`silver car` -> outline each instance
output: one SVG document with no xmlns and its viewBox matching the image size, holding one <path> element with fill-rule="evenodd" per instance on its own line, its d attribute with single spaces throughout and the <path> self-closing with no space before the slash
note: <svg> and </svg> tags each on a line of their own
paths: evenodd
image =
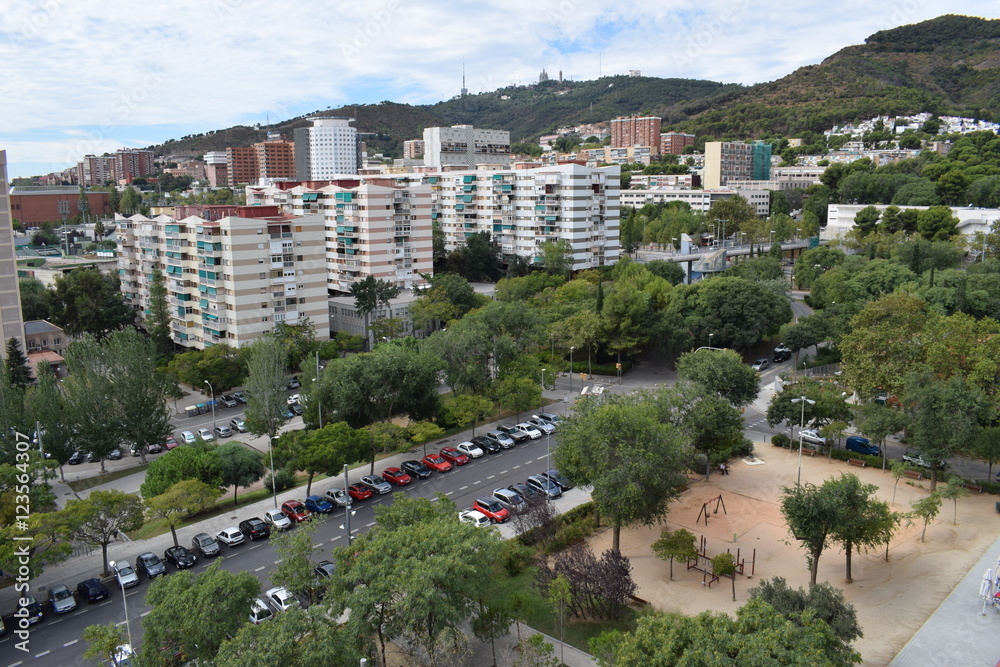
<svg viewBox="0 0 1000 667">
<path fill-rule="evenodd" d="M 77 608 L 77 603 L 74 594 L 65 583 L 60 583 L 50 587 L 50 602 L 56 614 L 60 614 L 67 613 Z"/>
<path fill-rule="evenodd" d="M 519 429 L 526 433 L 531 439 L 538 439 L 542 437 L 542 431 L 529 422 L 523 422 L 516 425 Z"/>
<path fill-rule="evenodd" d="M 336 506 L 341 507 L 349 507 L 351 504 L 351 498 L 346 492 L 344 488 L 338 487 L 334 487 L 325 492 L 324 497 L 330 502 Z"/>
<path fill-rule="evenodd" d="M 375 493 L 381 495 L 391 493 L 392 489 L 391 484 L 384 480 L 381 476 L 375 475 L 366 475 L 361 477 L 359 481 L 364 485 L 369 488 Z"/>
<path fill-rule="evenodd" d="M 139 579 L 135 570 L 127 560 L 121 560 L 119 561 L 111 561 L 109 564 L 117 579 L 121 587 L 126 588 L 132 587 L 139 584 Z"/>
<path fill-rule="evenodd" d="M 290 519 L 283 513 L 279 510 L 271 510 L 265 511 L 263 521 L 272 528 L 277 531 L 282 531 L 291 528 L 293 525 Z"/>
<path fill-rule="evenodd" d="M 500 431 L 489 431 L 484 435 L 488 438 L 499 444 L 502 448 L 507 449 L 513 448 L 515 444 L 513 439 L 505 433 Z"/>
<path fill-rule="evenodd" d="M 505 508 L 512 513 L 520 511 L 525 508 L 525 500 L 516 492 L 507 488 L 498 488 L 493 491 L 493 497 Z"/>
<path fill-rule="evenodd" d="M 533 418 L 528 420 L 527 422 L 546 435 L 550 435 L 555 432 L 555 425 L 552 423 L 540 418 Z"/>
<path fill-rule="evenodd" d="M 559 498 L 562 494 L 560 487 L 556 483 L 541 475 L 534 475 L 527 478 L 526 485 L 545 495 L 551 499 Z"/>
</svg>

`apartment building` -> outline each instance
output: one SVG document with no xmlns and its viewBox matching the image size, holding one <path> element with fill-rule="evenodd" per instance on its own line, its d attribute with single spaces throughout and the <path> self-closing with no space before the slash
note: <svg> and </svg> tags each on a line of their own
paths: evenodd
<svg viewBox="0 0 1000 667">
<path fill-rule="evenodd" d="M 418 160 L 423 158 L 425 151 L 425 142 L 421 139 L 416 139 L 412 140 L 403 141 L 403 160 Z"/>
<path fill-rule="evenodd" d="M 636 173 L 631 176 L 630 188 L 635 190 L 642 189 L 651 189 L 655 188 L 666 189 L 684 189 L 699 188 L 701 185 L 701 177 L 697 174 L 656 174 L 648 175 Z"/>
<path fill-rule="evenodd" d="M 78 183 L 87 186 L 102 186 L 109 181 L 122 185 L 130 184 L 134 179 L 151 175 L 154 171 L 153 151 L 146 149 L 130 149 L 124 148 L 116 151 L 114 155 L 97 156 L 93 155 L 87 155 L 77 163 L 77 177 Z"/>
<path fill-rule="evenodd" d="M 258 175 L 257 155 L 255 149 L 251 147 L 226 147 L 226 166 L 227 182 L 229 186 L 234 186 L 256 182 Z"/>
<path fill-rule="evenodd" d="M 424 153 L 424 164 L 429 167 L 443 167 L 454 166 L 474 168 L 478 165 L 493 165 L 508 166 L 510 159 L 510 132 L 501 130 L 477 129 L 470 125 L 458 125 L 450 127 L 441 127 L 425 128 L 423 133 Z"/>
<path fill-rule="evenodd" d="M 295 163 L 295 148 L 293 142 L 284 140 L 277 133 L 271 133 L 266 141 L 253 144 L 257 166 L 257 179 L 268 178 L 294 178 L 296 170 Z"/>
<path fill-rule="evenodd" d="M 226 151 L 211 151 L 204 154 L 205 167 L 207 179 L 211 187 L 220 187 L 228 184 L 228 159 Z"/>
<path fill-rule="evenodd" d="M 24 326 L 18 288 L 18 279 L 9 194 L 6 151 L 0 149 L 0 337 L 4 343 L 0 354 L 6 355 L 5 345 L 12 337 L 20 340 L 24 350 Z"/>
<path fill-rule="evenodd" d="M 708 142 L 705 146 L 704 184 L 706 188 L 717 189 L 728 185 L 730 181 L 770 181 L 771 155 L 771 145 L 760 142 L 747 143 L 741 142 Z"/>
<path fill-rule="evenodd" d="M 695 135 L 691 134 L 676 132 L 669 132 L 660 134 L 660 146 L 661 154 L 668 155 L 666 154 L 681 155 L 686 147 L 694 147 L 695 143 Z"/>
<path fill-rule="evenodd" d="M 754 207 L 756 214 L 760 217 L 765 217 L 769 214 L 770 202 L 770 192 L 766 190 L 737 189 L 696 190 L 690 189 L 650 188 L 625 190 L 621 191 L 621 205 L 639 208 L 649 203 L 660 203 L 672 201 L 680 201 L 689 204 L 694 212 L 707 212 L 714 202 L 736 196 L 742 196 Z"/>
<path fill-rule="evenodd" d="M 330 179 L 342 174 L 357 174 L 361 162 L 360 147 L 358 142 L 357 129 L 351 126 L 354 118 L 332 117 L 313 117 L 308 119 L 313 123 L 312 127 L 297 128 L 294 132 L 295 156 L 295 177 L 299 180 L 319 180 Z"/>
<path fill-rule="evenodd" d="M 619 148 L 637 146 L 646 146 L 655 147 L 659 153 L 661 145 L 661 117 L 644 117 L 632 116 L 630 117 L 621 117 L 611 120 L 611 148 Z"/>
<path fill-rule="evenodd" d="M 659 158 L 659 151 L 656 147 L 648 145 L 640 146 L 616 147 L 607 146 L 594 149 L 587 149 L 580 151 L 580 155 L 585 159 L 588 164 L 598 165 L 603 164 L 615 164 L 620 165 L 624 164 L 639 163 L 647 165 Z"/>
<path fill-rule="evenodd" d="M 285 216 L 242 217 L 230 216 L 214 222 L 195 217 L 180 219 L 164 216 L 150 218 L 139 215 L 128 218 L 117 216 L 120 278 L 125 299 L 134 307 L 140 320 L 145 320 L 149 307 L 149 289 L 153 267 L 159 265 L 165 279 L 171 316 L 171 336 L 181 346 L 201 349 L 222 343 L 242 348 L 273 328 L 277 321 L 295 325 L 308 317 L 315 327 L 318 340 L 329 336 L 323 216 L 318 214 L 297 218 Z M 241 214 L 255 216 L 254 207 L 242 207 Z"/>
</svg>

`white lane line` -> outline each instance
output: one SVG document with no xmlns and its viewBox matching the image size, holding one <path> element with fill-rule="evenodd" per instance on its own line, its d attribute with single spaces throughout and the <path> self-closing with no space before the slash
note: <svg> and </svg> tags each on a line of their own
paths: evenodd
<svg viewBox="0 0 1000 667">
<path fill-rule="evenodd" d="M 367 522 L 366 527 L 370 527 L 375 525 L 375 521 L 368 523 Z"/>
<path fill-rule="evenodd" d="M 140 614 L 140 617 L 145 617 L 150 614 L 152 610 L 148 610 Z"/>
<path fill-rule="evenodd" d="M 8 666 L 10 667 L 21 667 L 19 666 L 23 664 L 23 661 L 19 661 L 10 665 Z"/>
<path fill-rule="evenodd" d="M 493 479 L 497 476 L 495 475 L 491 475 L 486 478 L 488 480 Z"/>
<path fill-rule="evenodd" d="M 332 542 L 342 539 L 341 536 L 339 536 L 332 538 L 331 541 Z"/>
<path fill-rule="evenodd" d="M 52 651 L 48 650 L 47 650 L 33 656 L 37 659 L 49 654 Z"/>
<path fill-rule="evenodd" d="M 446 496 L 449 496 L 454 494 L 454 491 L 450 491 L 445 493 Z"/>
<path fill-rule="evenodd" d="M 507 473 L 510 471 L 506 470 L 505 470 L 500 473 L 502 475 L 508 474 Z"/>
<path fill-rule="evenodd" d="M 281 563 L 283 559 L 279 559 L 273 562 L 275 563 L 273 564 L 277 565 Z"/>
<path fill-rule="evenodd" d="M 513 466 L 514 471 L 515 470 L 520 468 L 522 466 L 520 465 L 515 465 L 517 466 Z"/>
<path fill-rule="evenodd" d="M 473 485 L 477 485 L 482 483 L 482 480 L 477 480 L 477 481 L 473 483 Z"/>
<path fill-rule="evenodd" d="M 259 567 L 254 569 L 254 572 L 258 572 L 264 570 L 266 566 L 261 566 Z"/>
<path fill-rule="evenodd" d="M 63 647 L 68 647 L 77 643 L 78 643 L 79 639 L 76 639 L 69 642 L 63 644 Z"/>
<path fill-rule="evenodd" d="M 100 607 L 107 606 L 105 605 L 111 604 L 111 600 L 109 600 L 105 602 L 99 604 Z"/>
<path fill-rule="evenodd" d="M 123 620 L 123 621 L 115 623 L 116 626 L 120 626 L 125 625 L 126 621 Z"/>
<path fill-rule="evenodd" d="M 256 544 L 254 545 L 249 547 L 249 550 L 253 550 L 263 545 L 260 544 Z"/>
<path fill-rule="evenodd" d="M 48 625 L 52 625 L 63 621 L 64 619 L 62 618 L 58 618 L 60 619 L 53 620 L 48 623 Z"/>
<path fill-rule="evenodd" d="M 467 485 L 459 488 L 459 490 L 461 490 L 463 491 L 469 488 L 469 486 Z"/>
<path fill-rule="evenodd" d="M 543 455 L 535 459 L 537 461 L 541 461 L 547 458 L 547 455 Z"/>
<path fill-rule="evenodd" d="M 86 608 L 81 610 L 80 610 L 75 613 L 74 616 L 76 616 L 80 615 L 89 611 L 90 610 Z"/>
</svg>

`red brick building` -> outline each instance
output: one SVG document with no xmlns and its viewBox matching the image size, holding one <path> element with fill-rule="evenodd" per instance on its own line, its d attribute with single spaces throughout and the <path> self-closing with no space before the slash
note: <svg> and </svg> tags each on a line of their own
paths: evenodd
<svg viewBox="0 0 1000 667">
<path fill-rule="evenodd" d="M 676 132 L 669 132 L 661 134 L 661 154 L 665 154 L 681 155 L 685 147 L 695 145 L 695 135 Z"/>
<path fill-rule="evenodd" d="M 660 150 L 661 118 L 657 117 L 621 117 L 611 120 L 611 148 L 624 148 L 636 146 L 650 146 Z"/>
<path fill-rule="evenodd" d="M 43 222 L 49 221 L 60 222 L 62 218 L 59 202 L 66 201 L 67 219 L 78 215 L 79 189 L 74 187 L 40 187 L 35 189 L 18 186 L 14 188 L 10 196 L 11 213 L 13 218 L 19 221 L 26 227 L 37 227 Z M 86 192 L 90 215 L 105 216 L 113 216 L 109 201 L 110 194 L 106 192 Z"/>
</svg>

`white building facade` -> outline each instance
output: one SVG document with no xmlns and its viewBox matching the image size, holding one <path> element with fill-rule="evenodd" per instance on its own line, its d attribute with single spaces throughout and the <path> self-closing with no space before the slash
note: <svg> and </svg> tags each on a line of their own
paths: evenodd
<svg viewBox="0 0 1000 667">
<path fill-rule="evenodd" d="M 458 126 L 425 128 L 423 132 L 424 156 L 424 165 L 431 167 L 458 166 L 473 168 L 477 165 L 508 165 L 510 160 L 510 132 L 501 130 L 477 129 L 470 125 L 456 125 Z"/>
<path fill-rule="evenodd" d="M 307 119 L 313 122 L 313 127 L 297 128 L 294 132 L 296 178 L 300 180 L 318 180 L 331 179 L 338 175 L 349 174 L 357 174 L 360 162 L 360 152 L 356 129 L 349 124 L 355 119 L 348 118 L 327 117 Z"/>
</svg>

